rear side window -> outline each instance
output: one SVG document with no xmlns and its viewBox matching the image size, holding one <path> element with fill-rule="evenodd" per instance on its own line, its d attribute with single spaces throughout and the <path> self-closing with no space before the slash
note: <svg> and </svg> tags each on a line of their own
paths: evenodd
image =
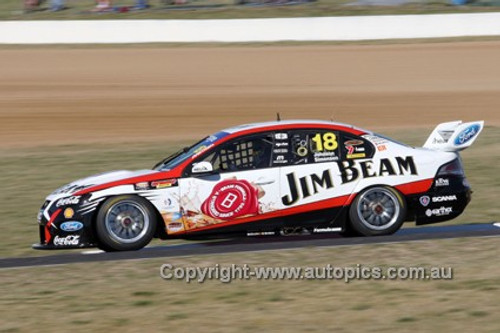
<svg viewBox="0 0 500 333">
<path fill-rule="evenodd" d="M 346 133 L 342 133 L 342 143 L 341 147 L 342 153 L 342 158 L 347 160 L 352 159 L 360 159 L 369 158 L 373 157 L 374 152 L 374 148 L 372 144 L 363 138 L 350 134 Z"/>
<path fill-rule="evenodd" d="M 320 163 L 338 161 L 340 156 L 339 133 L 336 131 L 322 130 L 309 130 L 295 131 L 290 133 L 291 155 L 292 155 L 291 162 L 292 165 L 307 164 Z"/>
</svg>

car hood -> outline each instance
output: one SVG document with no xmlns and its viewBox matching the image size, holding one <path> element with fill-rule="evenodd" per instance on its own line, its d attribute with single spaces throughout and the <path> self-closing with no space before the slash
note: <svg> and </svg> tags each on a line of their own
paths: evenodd
<svg viewBox="0 0 500 333">
<path fill-rule="evenodd" d="M 98 174 L 85 178 L 77 180 L 61 187 L 56 190 L 50 194 L 47 198 L 47 200 L 53 200 L 68 196 L 73 194 L 86 188 L 105 184 L 122 180 L 157 173 L 159 171 L 149 170 L 142 170 L 132 171 L 124 170 L 114 171 L 103 173 Z"/>
</svg>

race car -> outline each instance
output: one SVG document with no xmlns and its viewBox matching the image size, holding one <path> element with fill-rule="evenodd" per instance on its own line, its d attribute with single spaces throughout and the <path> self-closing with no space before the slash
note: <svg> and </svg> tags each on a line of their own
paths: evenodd
<svg viewBox="0 0 500 333">
<path fill-rule="evenodd" d="M 459 152 L 473 144 L 484 127 L 484 121 L 467 122 L 455 121 L 438 125 L 421 148 L 412 147 L 378 134 L 349 125 L 326 121 L 296 120 L 248 124 L 222 130 L 162 160 L 151 170 L 110 172 L 75 181 L 58 189 L 47 197 L 38 214 L 40 243 L 32 246 L 36 249 L 60 249 L 96 246 L 106 251 L 138 250 L 147 245 L 154 237 L 162 239 L 182 238 L 189 239 L 225 236 L 258 236 L 332 232 L 347 235 L 373 236 L 394 234 L 405 221 L 415 221 L 419 225 L 449 220 L 461 215 L 471 198 L 471 188 L 465 177 Z"/>
</svg>

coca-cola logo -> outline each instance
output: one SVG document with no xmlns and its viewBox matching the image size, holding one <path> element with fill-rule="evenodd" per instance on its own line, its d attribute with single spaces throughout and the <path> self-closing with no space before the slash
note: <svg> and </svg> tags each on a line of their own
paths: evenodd
<svg viewBox="0 0 500 333">
<path fill-rule="evenodd" d="M 69 205 L 74 205 L 78 204 L 80 200 L 80 196 L 70 196 L 72 197 L 63 198 L 57 201 L 56 206 L 57 207 L 59 207 Z"/>
<path fill-rule="evenodd" d="M 258 189 L 247 181 L 245 180 L 233 180 L 231 179 L 222 181 L 215 186 L 207 199 L 202 204 L 201 209 L 204 214 L 217 219 L 228 220 L 245 215 L 254 215 L 258 213 Z"/>
<path fill-rule="evenodd" d="M 70 235 L 63 237 L 55 236 L 53 243 L 56 246 L 74 246 L 78 245 L 80 240 L 80 236 L 78 235 Z"/>
</svg>

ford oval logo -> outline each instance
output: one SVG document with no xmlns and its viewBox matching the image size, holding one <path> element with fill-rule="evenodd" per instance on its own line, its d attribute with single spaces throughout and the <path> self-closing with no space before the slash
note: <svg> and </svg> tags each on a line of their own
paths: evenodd
<svg viewBox="0 0 500 333">
<path fill-rule="evenodd" d="M 77 231 L 83 228 L 83 223 L 76 221 L 68 221 L 70 222 L 65 222 L 60 225 L 60 228 L 64 231 L 70 232 Z"/>
<path fill-rule="evenodd" d="M 475 124 L 468 127 L 461 131 L 457 137 L 455 139 L 454 144 L 457 145 L 462 145 L 466 143 L 476 136 L 480 130 L 480 126 L 477 124 Z"/>
</svg>

